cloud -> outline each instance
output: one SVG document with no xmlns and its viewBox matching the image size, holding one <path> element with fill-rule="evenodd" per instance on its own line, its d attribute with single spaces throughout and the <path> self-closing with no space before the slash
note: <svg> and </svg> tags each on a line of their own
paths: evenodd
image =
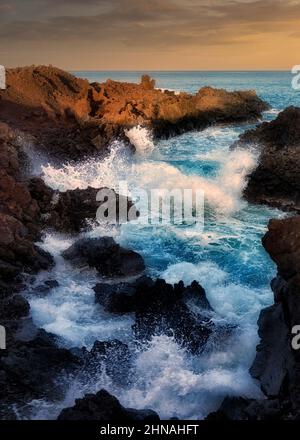
<svg viewBox="0 0 300 440">
<path fill-rule="evenodd" d="M 200 1 L 186 0 L 182 2 L 171 0 L 115 0 L 111 1 L 101 0 L 85 0 L 84 5 L 85 14 L 81 13 L 83 1 L 75 0 L 68 0 L 62 3 L 58 1 L 40 0 L 30 0 L 23 3 L 13 0 L 11 6 L 15 13 L 10 15 L 10 20 L 5 19 L 1 24 L 0 35 L 2 40 L 27 40 L 39 38 L 54 40 L 65 38 L 72 40 L 100 38 L 106 40 L 129 42 L 127 44 L 168 44 L 172 45 L 189 43 L 196 39 L 198 45 L 202 37 L 208 38 L 207 43 L 216 42 L 222 43 L 222 36 L 220 31 L 225 30 L 229 35 L 231 30 L 233 40 L 237 37 L 232 27 L 243 24 L 242 34 L 251 34 L 265 31 L 264 22 L 274 26 L 273 31 L 286 20 L 293 20 L 296 16 L 300 17 L 300 3 L 277 0 L 237 1 Z M 24 15 L 24 3 L 26 4 L 26 12 Z"/>
<path fill-rule="evenodd" d="M 10 0 L 10 8 L 3 8 L 8 3 L 0 4 L 0 48 L 4 49 L 8 44 L 12 51 L 23 44 L 46 48 L 47 44 L 52 47 L 59 44 L 65 47 L 74 44 L 90 45 L 101 51 L 118 50 L 155 51 L 173 52 L 181 48 L 189 50 L 193 47 L 232 46 L 249 43 L 259 35 L 263 44 L 265 34 L 278 35 L 285 32 L 287 36 L 298 32 L 300 19 L 300 2 L 295 0 L 159 0 L 75 0 L 26 0 Z"/>
</svg>

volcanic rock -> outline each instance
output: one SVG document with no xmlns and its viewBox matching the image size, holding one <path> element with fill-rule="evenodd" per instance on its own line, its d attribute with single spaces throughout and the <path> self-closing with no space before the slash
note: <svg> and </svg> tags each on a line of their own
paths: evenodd
<svg viewBox="0 0 300 440">
<path fill-rule="evenodd" d="M 90 421 L 95 420 L 99 421 L 122 422 L 138 421 L 151 422 L 156 422 L 160 420 L 158 415 L 153 410 L 136 410 L 128 408 L 124 408 L 116 398 L 108 393 L 107 391 L 102 389 L 96 395 L 88 394 L 82 399 L 76 399 L 75 404 L 72 408 L 67 408 L 62 411 L 57 420 L 73 420 Z"/>
<path fill-rule="evenodd" d="M 293 210 L 300 211 L 300 179 L 299 175 L 300 159 L 300 108 L 294 107 L 289 107 L 279 114 L 277 118 L 273 121 L 260 124 L 256 129 L 247 131 L 241 135 L 237 145 L 242 146 L 251 146 L 259 150 L 260 154 L 259 161 L 257 168 L 250 174 L 245 192 L 245 196 L 249 201 L 257 203 L 263 203 L 286 210 Z"/>
<path fill-rule="evenodd" d="M 114 313 L 124 313 L 135 312 L 135 319 L 134 330 L 137 338 L 141 340 L 148 340 L 155 335 L 164 334 L 175 337 L 178 342 L 193 352 L 197 352 L 203 348 L 211 332 L 210 313 L 212 310 L 206 297 L 204 289 L 195 281 L 189 287 L 185 287 L 182 282 L 173 286 L 167 283 L 163 280 L 158 280 L 154 281 L 147 277 L 143 277 L 138 280 L 131 283 L 105 284 L 97 284 L 94 289 L 96 294 L 96 302 L 102 304 L 107 311 Z M 194 298 L 196 304 L 202 309 L 203 314 L 196 314 L 191 311 L 186 304 L 186 299 Z"/>
<path fill-rule="evenodd" d="M 55 338 L 47 333 L 43 330 L 36 330 L 36 334 L 28 340 L 23 340 L 17 337 L 17 334 L 9 327 L 7 327 L 7 350 L 0 350 L 0 419 L 10 419 L 15 417 L 11 410 L 12 406 L 22 411 L 25 404 L 35 399 L 39 399 L 46 398 L 50 400 L 60 400 L 63 396 L 64 388 L 63 384 L 57 381 L 58 375 L 63 376 L 64 373 L 69 374 L 75 373 L 80 365 L 80 359 L 75 356 L 69 351 L 58 347 Z"/>
<path fill-rule="evenodd" d="M 140 125 L 152 130 L 154 137 L 166 137 L 196 129 L 202 129 L 214 123 L 234 122 L 257 119 L 268 107 L 266 103 L 259 99 L 254 91 L 229 92 L 208 87 L 202 88 L 194 95 L 186 93 L 173 94 L 154 88 L 154 81 L 146 75 L 142 77 L 141 84 L 124 83 L 108 80 L 104 84 L 90 83 L 52 66 L 32 66 L 6 70 L 7 89 L 0 91 L 0 105 L 1 119 L 12 127 L 30 135 L 35 148 L 46 152 L 53 157 L 68 159 L 77 159 L 92 154 L 103 153 L 114 139 L 120 139 L 129 143 L 124 130 Z"/>
<path fill-rule="evenodd" d="M 115 242 L 113 238 L 109 237 L 102 237 L 100 238 L 84 238 L 77 241 L 68 249 L 62 254 L 65 259 L 69 260 L 74 264 L 79 265 L 86 264 L 97 269 L 100 274 L 106 276 L 119 276 L 124 277 L 139 274 L 144 271 L 145 267 L 143 259 L 139 254 L 131 250 L 125 249 Z"/>
<path fill-rule="evenodd" d="M 36 177 L 29 180 L 29 190 L 32 196 L 37 202 L 42 214 L 45 226 L 54 228 L 59 231 L 69 233 L 78 233 L 86 229 L 90 226 L 88 222 L 95 223 L 97 211 L 104 201 L 97 201 L 96 196 L 100 190 L 108 190 L 108 188 L 101 188 L 97 189 L 90 187 L 83 189 L 76 189 L 63 192 L 55 191 L 48 187 L 42 179 Z M 129 210 L 134 206 L 131 200 L 125 196 L 119 195 L 115 191 L 111 190 L 116 198 L 111 201 L 116 204 L 116 215 L 115 224 L 127 223 L 128 219 Z M 126 208 L 126 216 L 120 214 L 119 208 L 123 204 Z"/>
<path fill-rule="evenodd" d="M 251 421 L 266 420 L 278 420 L 281 416 L 281 409 L 279 401 L 275 399 L 265 400 L 248 399 L 241 397 L 226 397 L 222 403 L 221 407 L 215 412 L 210 414 L 206 419 L 212 421 L 232 421 L 247 420 Z"/>
</svg>

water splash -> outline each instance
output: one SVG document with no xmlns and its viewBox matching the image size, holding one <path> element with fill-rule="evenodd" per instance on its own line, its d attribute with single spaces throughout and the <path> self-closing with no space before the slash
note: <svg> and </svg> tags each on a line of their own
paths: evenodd
<svg viewBox="0 0 300 440">
<path fill-rule="evenodd" d="M 130 129 L 126 130 L 125 129 L 125 133 L 132 145 L 134 145 L 137 154 L 143 156 L 150 155 L 153 151 L 155 147 L 153 141 L 152 136 L 150 132 L 147 128 L 139 126 L 137 126 Z"/>
</svg>

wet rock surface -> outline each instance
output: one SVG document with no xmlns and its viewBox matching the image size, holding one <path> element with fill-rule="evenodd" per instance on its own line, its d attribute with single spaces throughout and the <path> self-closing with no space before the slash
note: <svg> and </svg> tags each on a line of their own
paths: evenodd
<svg viewBox="0 0 300 440">
<path fill-rule="evenodd" d="M 52 257 L 34 243 L 41 238 L 41 214 L 37 202 L 31 195 L 28 187 L 28 183 L 22 172 L 22 167 L 23 161 L 22 152 L 16 142 L 15 136 L 11 129 L 4 123 L 0 123 L 0 157 L 1 161 L 0 182 L 0 291 L 1 293 L 0 298 L 15 293 L 22 288 L 22 274 L 25 272 L 32 273 L 42 269 L 50 268 L 53 263 Z"/>
<path fill-rule="evenodd" d="M 31 135 L 36 149 L 47 153 L 54 157 L 66 159 L 76 159 L 93 154 L 103 153 L 112 141 L 119 138 L 129 143 L 124 130 L 139 125 L 151 128 L 155 137 L 166 137 L 196 129 L 202 129 L 214 123 L 233 122 L 257 119 L 268 107 L 266 103 L 259 99 L 254 91 L 229 92 L 208 87 L 202 88 L 194 95 L 183 93 L 177 94 L 156 89 L 154 81 L 145 76 L 139 84 L 122 83 L 109 80 L 102 84 L 96 83 L 89 83 L 57 68 L 49 66 L 33 66 L 7 70 L 7 89 L 0 92 L 0 110 L 2 120 L 17 129 Z"/>
<path fill-rule="evenodd" d="M 7 350 L 0 350 L 0 419 L 12 419 L 16 418 L 18 413 L 24 409 L 32 400 L 46 398 L 50 401 L 62 399 L 65 391 L 65 386 L 57 380 L 59 376 L 61 377 L 65 374 L 74 374 L 80 365 L 80 359 L 73 355 L 69 350 L 58 347 L 56 338 L 42 330 L 37 329 L 26 316 L 29 310 L 29 303 L 26 308 L 19 300 L 19 305 L 14 304 L 14 311 L 17 305 L 17 312 L 13 316 L 7 314 L 4 321 L 2 317 L 1 323 L 5 324 L 7 335 Z M 22 317 L 24 321 L 16 321 Z M 10 306 L 9 310 L 11 314 L 12 309 Z"/>
<path fill-rule="evenodd" d="M 146 410 L 137 410 L 129 408 L 124 408 L 116 398 L 108 393 L 106 390 L 101 390 L 96 394 L 88 394 L 82 399 L 77 399 L 75 403 L 74 407 L 64 409 L 59 416 L 57 420 L 80 420 L 89 421 L 93 420 L 102 421 L 114 421 L 123 422 L 135 421 L 156 422 L 160 420 L 158 415 L 154 411 L 145 409 Z"/>
<path fill-rule="evenodd" d="M 260 151 L 260 155 L 258 165 L 256 169 L 250 174 L 247 186 L 245 190 L 245 196 L 249 201 L 257 203 L 263 203 L 280 208 L 284 210 L 293 210 L 300 211 L 300 179 L 299 175 L 300 161 L 300 108 L 294 107 L 289 107 L 279 114 L 277 118 L 273 121 L 260 124 L 256 129 L 250 130 L 241 135 L 238 146 L 253 146 Z"/>
<path fill-rule="evenodd" d="M 213 329 L 210 318 L 211 307 L 206 297 L 204 289 L 196 282 L 187 287 L 181 282 L 173 286 L 162 280 L 153 281 L 150 277 L 144 277 L 132 283 L 106 284 L 99 284 L 94 287 L 96 301 L 104 306 L 105 310 L 114 313 L 124 313 L 135 312 L 135 317 L 134 332 L 138 339 L 144 341 L 149 340 L 153 336 L 161 334 L 166 334 L 175 338 L 177 342 L 193 352 L 198 352 L 202 350 L 210 335 Z M 202 313 L 193 313 L 185 302 L 189 299 L 193 299 Z"/>
<path fill-rule="evenodd" d="M 266 420 L 278 420 L 281 416 L 281 409 L 279 401 L 275 399 L 273 400 L 262 400 L 248 399 L 241 397 L 226 397 L 218 411 L 210 414 L 207 418 L 207 420 L 214 421 L 232 421 L 247 420 L 251 421 Z"/>
<path fill-rule="evenodd" d="M 107 188 L 95 188 L 89 187 L 85 189 L 76 189 L 63 192 L 55 191 L 48 187 L 41 178 L 32 178 L 29 182 L 29 190 L 32 196 L 37 202 L 42 214 L 43 224 L 47 227 L 51 227 L 59 231 L 73 234 L 78 233 L 89 228 L 91 224 L 100 223 L 97 219 L 97 209 L 105 203 L 105 208 L 115 210 L 115 224 L 119 225 L 129 221 L 129 212 L 133 212 L 138 215 L 136 210 L 132 202 L 128 197 L 117 194 L 114 190 Z M 106 201 L 105 194 L 110 194 L 111 197 L 110 204 Z M 99 191 L 103 191 L 103 196 L 97 197 Z"/>
<path fill-rule="evenodd" d="M 117 244 L 112 237 L 102 237 L 100 238 L 84 238 L 77 241 L 68 249 L 62 253 L 63 257 L 68 260 L 77 265 L 87 265 L 94 268 L 102 275 L 109 277 L 119 276 L 123 277 L 140 274 L 146 268 L 142 257 L 137 253 L 131 250 L 126 249 Z"/>
</svg>

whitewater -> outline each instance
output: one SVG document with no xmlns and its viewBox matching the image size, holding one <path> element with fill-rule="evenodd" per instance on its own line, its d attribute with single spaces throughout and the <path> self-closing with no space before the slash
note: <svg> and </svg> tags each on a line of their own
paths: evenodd
<svg viewBox="0 0 300 440">
<path fill-rule="evenodd" d="M 106 158 L 95 158 L 74 164 L 65 164 L 60 167 L 46 162 L 40 166 L 40 173 L 48 185 L 61 191 L 91 186 L 97 188 L 105 186 L 118 190 L 118 182 L 127 180 L 129 192 L 137 186 L 144 189 L 159 188 L 165 189 L 180 188 L 203 189 L 205 196 L 205 212 L 204 231 L 198 224 L 153 226 L 146 224 L 127 223 L 118 228 L 101 226 L 95 222 L 83 236 L 111 235 L 122 245 L 138 252 L 144 257 L 148 275 L 174 283 L 182 279 L 187 286 L 195 279 L 203 286 L 214 310 L 213 319 L 216 326 L 225 324 L 232 329 L 229 337 L 224 338 L 216 332 L 200 355 L 192 355 L 178 345 L 170 336 L 157 336 L 143 346 L 135 344 L 131 328 L 135 318 L 130 315 L 112 315 L 104 311 L 100 305 L 95 304 L 93 286 L 100 280 L 95 271 L 85 268 L 73 268 L 60 254 L 74 242 L 74 237 L 51 232 L 46 232 L 40 245 L 52 254 L 56 263 L 52 271 L 39 274 L 35 282 L 36 286 L 49 277 L 60 284 L 44 297 L 28 295 L 35 324 L 60 337 L 61 345 L 68 347 L 91 347 L 96 340 L 118 339 L 126 343 L 134 353 L 134 380 L 126 386 L 114 383 L 102 366 L 92 379 L 80 375 L 71 381 L 61 376 L 66 391 L 65 398 L 60 402 L 34 401 L 20 418 L 55 419 L 63 407 L 74 405 L 75 399 L 89 392 L 97 392 L 103 387 L 117 397 L 123 405 L 139 409 L 150 408 L 158 412 L 161 418 L 202 419 L 217 408 L 227 395 L 261 397 L 259 386 L 250 376 L 248 370 L 254 358 L 257 342 L 257 320 L 260 310 L 273 302 L 269 284 L 274 274 L 274 266 L 262 247 L 261 240 L 269 219 L 283 215 L 279 210 L 249 205 L 242 197 L 248 173 L 255 167 L 258 159 L 256 151 L 236 149 L 231 151 L 230 146 L 247 126 L 211 127 L 202 132 L 188 133 L 171 139 L 154 142 L 150 133 L 140 127 L 136 127 L 126 134 L 137 149 L 133 157 L 120 142 L 113 142 Z M 190 307 L 197 313 L 194 303 Z"/>
</svg>

